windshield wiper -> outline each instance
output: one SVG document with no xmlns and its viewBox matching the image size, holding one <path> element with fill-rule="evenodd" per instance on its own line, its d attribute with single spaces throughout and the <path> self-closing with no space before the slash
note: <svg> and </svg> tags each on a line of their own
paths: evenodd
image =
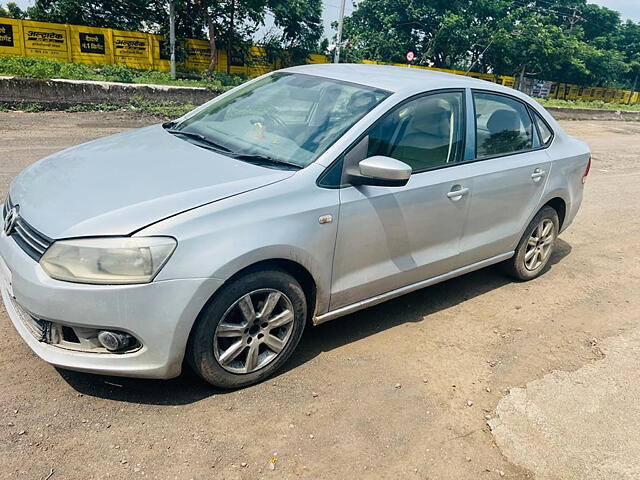
<svg viewBox="0 0 640 480">
<path fill-rule="evenodd" d="M 297 169 L 303 169 L 300 165 L 282 160 L 276 159 L 266 155 L 249 153 L 235 152 L 229 148 L 213 141 L 203 135 L 193 132 L 174 129 L 166 128 L 166 132 L 176 135 L 182 135 L 194 139 L 212 149 L 227 154 L 233 158 L 249 162 L 259 162 L 285 166 Z"/>
<path fill-rule="evenodd" d="M 301 166 L 292 162 L 288 162 L 284 160 L 276 159 L 267 155 L 247 153 L 236 153 L 232 152 L 231 157 L 250 162 L 256 162 L 269 163 L 278 165 L 282 165 L 290 167 L 297 169 L 302 169 Z"/>
<path fill-rule="evenodd" d="M 225 146 L 215 142 L 211 140 L 205 136 L 194 132 L 172 129 L 166 129 L 167 132 L 176 135 L 181 135 L 189 137 L 195 139 L 212 148 L 216 150 L 222 151 L 231 154 L 232 150 Z"/>
</svg>

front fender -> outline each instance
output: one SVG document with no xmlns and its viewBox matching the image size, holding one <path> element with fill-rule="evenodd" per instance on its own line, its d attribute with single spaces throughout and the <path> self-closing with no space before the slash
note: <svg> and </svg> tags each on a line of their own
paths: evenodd
<svg viewBox="0 0 640 480">
<path fill-rule="evenodd" d="M 213 203 L 165 220 L 143 230 L 137 235 L 170 235 L 178 240 L 178 247 L 158 276 L 158 281 L 180 278 L 214 278 L 225 281 L 246 267 L 262 261 L 283 259 L 294 262 L 306 269 L 313 276 L 317 289 L 317 302 L 316 313 L 323 313 L 328 309 L 332 266 L 339 208 L 339 194 L 337 190 L 325 189 L 316 186 L 315 181 L 322 167 L 312 165 L 281 182 Z M 320 224 L 319 217 L 330 216 L 336 220 Z"/>
<path fill-rule="evenodd" d="M 326 266 L 323 266 L 315 256 L 297 246 L 291 245 L 270 245 L 261 247 L 238 256 L 222 266 L 212 274 L 213 277 L 226 281 L 244 269 L 261 262 L 273 260 L 284 260 L 292 262 L 305 269 L 311 275 L 316 285 L 316 299 L 315 314 L 328 312 L 330 291 L 326 282 L 322 280 L 326 274 Z"/>
</svg>

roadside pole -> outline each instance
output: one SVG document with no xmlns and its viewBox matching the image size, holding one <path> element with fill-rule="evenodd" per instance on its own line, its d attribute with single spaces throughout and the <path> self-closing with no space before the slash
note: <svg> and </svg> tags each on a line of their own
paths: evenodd
<svg viewBox="0 0 640 480">
<path fill-rule="evenodd" d="M 633 86 L 631 90 L 631 93 L 628 100 L 627 105 L 629 105 L 631 104 L 631 100 L 637 86 L 638 78 L 639 74 L 637 73 L 634 80 Z"/>
<path fill-rule="evenodd" d="M 169 0 L 170 14 L 170 50 L 171 78 L 175 80 L 176 78 L 176 68 L 175 45 L 175 11 L 174 4 L 173 0 Z"/>
<path fill-rule="evenodd" d="M 340 3 L 338 24 L 337 39 L 335 50 L 334 63 L 339 63 L 340 59 L 340 52 L 342 40 L 342 34 L 343 22 L 345 6 L 345 0 L 341 0 Z"/>
</svg>

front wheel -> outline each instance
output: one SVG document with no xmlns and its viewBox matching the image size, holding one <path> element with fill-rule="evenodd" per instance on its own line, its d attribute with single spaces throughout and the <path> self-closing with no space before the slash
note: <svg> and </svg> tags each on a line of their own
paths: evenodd
<svg viewBox="0 0 640 480">
<path fill-rule="evenodd" d="M 509 275 L 520 281 L 526 281 L 538 277 L 545 269 L 553 252 L 559 229 L 559 221 L 557 213 L 552 207 L 546 206 L 532 219 L 520 241 L 513 257 L 503 263 L 503 267 Z"/>
<path fill-rule="evenodd" d="M 298 282 L 287 273 L 278 270 L 253 271 L 236 279 L 222 288 L 202 311 L 191 334 L 187 355 L 188 361 L 197 374 L 212 385 L 222 388 L 239 388 L 260 382 L 278 370 L 292 354 L 300 339 L 306 322 L 307 307 L 305 294 Z"/>
</svg>

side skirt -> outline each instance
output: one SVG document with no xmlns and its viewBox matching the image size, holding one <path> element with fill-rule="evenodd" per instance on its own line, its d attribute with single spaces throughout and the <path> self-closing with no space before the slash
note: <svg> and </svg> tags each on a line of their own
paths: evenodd
<svg viewBox="0 0 640 480">
<path fill-rule="evenodd" d="M 318 325 L 326 322 L 357 311 L 366 308 L 382 303 L 386 301 L 440 282 L 492 265 L 511 258 L 515 252 L 508 252 L 449 272 L 438 276 L 434 277 L 381 294 L 337 309 L 323 314 L 314 316 L 313 319 L 313 324 Z"/>
</svg>

